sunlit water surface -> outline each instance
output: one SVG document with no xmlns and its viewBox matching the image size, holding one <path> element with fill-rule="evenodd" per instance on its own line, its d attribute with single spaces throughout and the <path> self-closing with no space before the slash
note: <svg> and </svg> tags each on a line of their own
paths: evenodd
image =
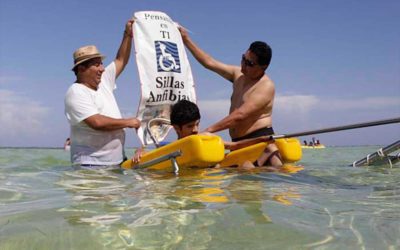
<svg viewBox="0 0 400 250">
<path fill-rule="evenodd" d="M 201 249 L 400 249 L 400 165 L 391 168 L 388 164 L 377 167 L 352 168 L 348 165 L 379 148 L 378 147 L 332 147 L 324 149 L 304 149 L 301 164 L 305 169 L 295 174 L 284 174 L 261 172 L 239 172 L 234 170 L 205 169 L 178 173 L 120 170 L 74 170 L 69 164 L 69 153 L 61 149 L 0 149 L 0 249 Z"/>
</svg>

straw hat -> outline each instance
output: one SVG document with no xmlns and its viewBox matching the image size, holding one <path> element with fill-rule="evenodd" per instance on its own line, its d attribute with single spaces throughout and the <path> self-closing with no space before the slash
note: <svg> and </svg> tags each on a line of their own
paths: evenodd
<svg viewBox="0 0 400 250">
<path fill-rule="evenodd" d="M 106 57 L 100 53 L 96 46 L 92 45 L 88 45 L 90 46 L 85 46 L 80 48 L 75 51 L 73 55 L 74 61 L 74 65 L 72 69 L 73 71 L 75 67 L 82 63 L 91 59 L 100 57 L 102 60 Z"/>
</svg>

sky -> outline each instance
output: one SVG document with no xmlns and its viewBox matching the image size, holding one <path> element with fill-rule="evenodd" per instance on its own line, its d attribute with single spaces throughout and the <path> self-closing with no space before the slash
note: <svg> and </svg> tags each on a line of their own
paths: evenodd
<svg viewBox="0 0 400 250">
<path fill-rule="evenodd" d="M 64 96 L 69 86 L 76 80 L 71 68 L 73 64 L 72 52 L 81 46 L 95 44 L 107 57 L 104 62 L 108 64 L 114 59 L 121 41 L 126 21 L 132 17 L 134 12 L 151 10 L 164 12 L 174 20 L 190 30 L 192 39 L 205 51 L 222 62 L 239 65 L 241 57 L 252 41 L 259 40 L 265 41 L 272 47 L 273 53 L 271 64 L 266 73 L 275 82 L 276 94 L 273 116 L 273 127 L 278 135 L 400 117 L 400 0 L 347 0 L 325 1 L 316 0 L 230 1 L 187 1 L 182 0 L 160 1 L 89 1 L 74 0 L 62 1 L 40 0 L 30 1 L 0 0 L 0 147 L 62 147 L 65 140 L 69 135 L 69 125 L 64 114 Z M 201 129 L 205 128 L 228 114 L 232 84 L 202 66 L 188 53 L 196 86 L 197 100 L 202 114 Z M 387 145 L 399 139 L 400 127 L 399 123 L 388 125 L 315 135 L 323 144 L 333 146 L 358 145 Z M 117 82 L 118 87 L 114 94 L 124 117 L 136 116 L 140 96 L 140 86 L 135 57 L 133 56 Z M 134 130 L 128 129 L 126 146 L 136 146 L 141 145 Z M 229 139 L 225 130 L 219 133 L 224 139 Z M 312 136 L 300 137 L 300 140 L 310 140 Z M 171 130 L 170 138 L 176 138 Z"/>
</svg>

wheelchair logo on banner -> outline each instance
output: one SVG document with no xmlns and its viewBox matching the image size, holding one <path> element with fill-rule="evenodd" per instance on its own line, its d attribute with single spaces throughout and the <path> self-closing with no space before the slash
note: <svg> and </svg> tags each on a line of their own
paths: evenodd
<svg viewBox="0 0 400 250">
<path fill-rule="evenodd" d="M 160 72 L 172 72 L 181 73 L 181 70 L 179 56 L 177 46 L 177 44 L 175 43 L 163 41 L 155 41 L 155 45 L 157 61 L 157 71 Z"/>
</svg>

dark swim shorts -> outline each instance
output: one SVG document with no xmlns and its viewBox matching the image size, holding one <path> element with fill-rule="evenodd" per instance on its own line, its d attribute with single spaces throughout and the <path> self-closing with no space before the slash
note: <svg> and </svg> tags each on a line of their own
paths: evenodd
<svg viewBox="0 0 400 250">
<path fill-rule="evenodd" d="M 273 135 L 274 133 L 274 131 L 272 127 L 266 127 L 254 131 L 244 136 L 232 139 L 233 142 L 235 142 L 247 139 L 256 138 L 262 136 L 266 136 Z M 271 158 L 275 156 L 282 160 L 280 154 L 278 150 L 272 152 L 269 156 L 264 163 L 264 164 L 268 163 L 271 159 Z M 257 159 L 253 164 L 257 167 L 258 166 L 259 166 Z"/>
<path fill-rule="evenodd" d="M 274 135 L 274 131 L 272 127 L 266 127 L 254 131 L 244 136 L 232 139 L 233 142 L 235 142 L 247 139 L 256 138 L 262 136 Z"/>
</svg>

